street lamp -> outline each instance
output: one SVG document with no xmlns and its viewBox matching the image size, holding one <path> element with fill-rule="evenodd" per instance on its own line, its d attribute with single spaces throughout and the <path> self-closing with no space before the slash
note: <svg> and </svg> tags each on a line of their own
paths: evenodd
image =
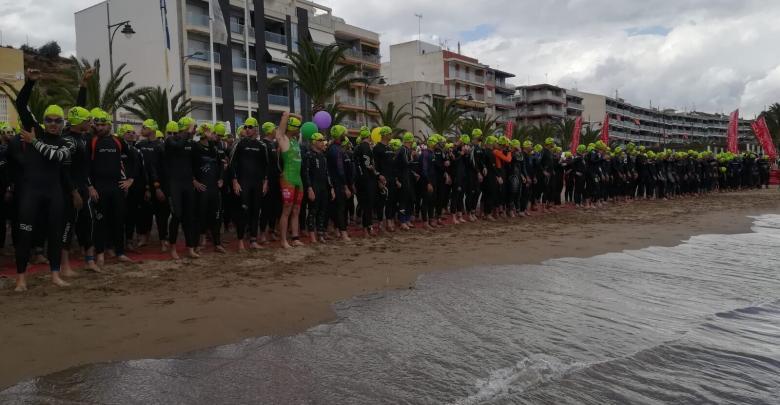
<svg viewBox="0 0 780 405">
<path fill-rule="evenodd" d="M 383 76 L 372 76 L 368 77 L 364 77 L 360 79 L 365 85 L 364 92 L 364 112 L 363 110 L 364 118 L 364 124 L 367 128 L 368 126 L 367 102 L 368 100 L 368 87 L 372 85 L 375 81 L 376 82 L 381 85 L 385 85 L 386 82 Z"/>
<path fill-rule="evenodd" d="M 182 59 L 183 63 L 185 63 L 191 59 L 192 59 L 199 56 L 203 56 L 205 55 L 204 52 L 200 51 L 197 51 L 193 53 L 188 55 L 183 56 Z"/>
<path fill-rule="evenodd" d="M 111 24 L 110 21 L 109 1 L 106 1 L 107 26 L 109 50 L 109 62 L 110 68 L 109 77 L 112 77 L 114 73 L 113 60 L 113 43 L 114 37 L 121 27 L 122 28 L 121 32 L 129 39 L 135 32 L 130 24 L 130 20 L 126 20 L 115 24 Z M 113 121 L 116 121 L 116 109 L 114 108 L 112 112 Z"/>
</svg>

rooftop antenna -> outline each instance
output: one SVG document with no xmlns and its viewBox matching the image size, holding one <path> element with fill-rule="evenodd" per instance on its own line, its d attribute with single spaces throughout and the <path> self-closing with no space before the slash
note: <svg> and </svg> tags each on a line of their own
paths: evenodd
<svg viewBox="0 0 780 405">
<path fill-rule="evenodd" d="M 457 53 L 460 54 L 461 54 L 461 44 L 459 40 L 457 43 Z"/>
<path fill-rule="evenodd" d="M 418 54 L 422 53 L 421 52 L 421 25 L 423 16 L 420 12 L 420 14 L 415 13 L 414 15 L 418 18 L 418 35 L 417 39 L 418 43 Z"/>
</svg>

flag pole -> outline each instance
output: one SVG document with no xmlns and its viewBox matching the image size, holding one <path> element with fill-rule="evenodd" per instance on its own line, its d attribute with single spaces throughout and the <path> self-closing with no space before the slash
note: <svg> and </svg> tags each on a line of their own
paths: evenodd
<svg viewBox="0 0 780 405">
<path fill-rule="evenodd" d="M 212 122 L 216 122 L 217 118 L 216 95 L 215 86 L 215 72 L 214 55 L 213 32 L 213 25 L 214 15 L 213 4 L 213 0 L 209 0 L 209 48 L 210 68 L 211 90 L 212 121 Z"/>
<path fill-rule="evenodd" d="M 249 16 L 250 16 L 248 4 L 248 0 L 244 0 L 244 32 L 245 52 L 246 60 L 245 58 L 247 93 L 247 97 L 248 117 L 252 117 L 251 94 L 250 68 L 249 61 L 249 23 L 250 25 Z"/>
<path fill-rule="evenodd" d="M 163 55 L 165 71 L 166 83 L 165 90 L 167 106 L 167 117 L 169 121 L 173 121 L 171 99 L 169 88 L 170 81 L 169 68 L 169 51 L 170 45 L 169 30 L 167 20 L 167 9 L 166 0 L 160 0 L 161 17 L 161 21 L 163 37 L 163 45 L 164 43 L 163 51 L 164 55 Z M 183 81 L 181 84 L 183 89 L 184 84 Z"/>
</svg>

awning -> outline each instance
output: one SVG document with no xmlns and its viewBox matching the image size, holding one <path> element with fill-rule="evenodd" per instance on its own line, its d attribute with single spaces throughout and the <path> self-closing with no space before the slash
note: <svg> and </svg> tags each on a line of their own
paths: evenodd
<svg viewBox="0 0 780 405">
<path fill-rule="evenodd" d="M 292 64 L 288 57 L 286 53 L 272 48 L 266 48 L 266 62 L 274 62 L 286 64 Z"/>
<path fill-rule="evenodd" d="M 334 44 L 336 41 L 334 35 L 330 33 L 328 33 L 311 28 L 309 28 L 309 32 L 311 36 L 313 42 L 319 44 L 323 45 L 327 45 Z"/>
</svg>

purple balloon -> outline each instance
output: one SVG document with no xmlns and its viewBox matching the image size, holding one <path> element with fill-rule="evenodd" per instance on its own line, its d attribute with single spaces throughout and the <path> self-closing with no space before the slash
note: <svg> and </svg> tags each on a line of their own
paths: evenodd
<svg viewBox="0 0 780 405">
<path fill-rule="evenodd" d="M 322 130 L 326 129 L 330 127 L 332 122 L 332 118 L 330 114 L 326 111 L 320 111 L 315 114 L 313 118 L 313 122 L 317 125 L 318 128 Z"/>
</svg>

